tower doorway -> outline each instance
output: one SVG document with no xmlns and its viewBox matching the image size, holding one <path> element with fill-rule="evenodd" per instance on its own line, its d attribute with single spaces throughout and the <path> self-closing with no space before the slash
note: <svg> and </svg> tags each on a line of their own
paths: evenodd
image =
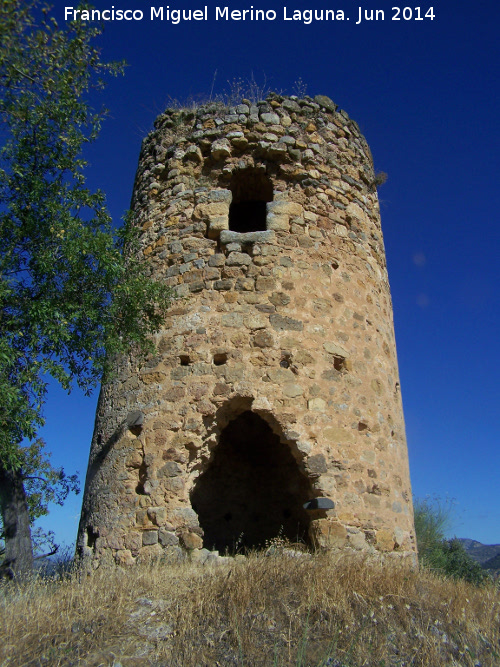
<svg viewBox="0 0 500 667">
<path fill-rule="evenodd" d="M 221 433 L 220 441 L 209 467 L 198 479 L 191 496 L 192 507 L 197 512 L 200 525 L 204 531 L 204 546 L 209 549 L 233 552 L 240 548 L 260 548 L 279 535 L 293 542 L 308 542 L 309 517 L 302 505 L 312 497 L 310 482 L 300 470 L 288 446 L 278 437 L 261 417 L 250 411 L 246 411 L 230 422 Z"/>
</svg>

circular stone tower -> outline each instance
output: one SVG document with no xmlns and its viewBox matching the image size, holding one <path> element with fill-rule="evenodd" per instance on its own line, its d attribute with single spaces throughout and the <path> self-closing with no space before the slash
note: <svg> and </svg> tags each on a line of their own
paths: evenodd
<svg viewBox="0 0 500 667">
<path fill-rule="evenodd" d="M 258 547 L 277 535 L 315 547 L 415 555 L 412 503 L 391 305 L 371 152 L 357 125 L 326 96 L 297 98 L 273 95 L 255 105 L 246 100 L 231 108 L 213 102 L 191 110 L 166 110 L 143 143 L 132 201 L 133 219 L 141 231 L 141 251 L 153 274 L 177 294 L 162 331 L 156 336 L 157 354 L 146 360 L 121 359 L 113 380 L 102 388 L 91 450 L 78 542 L 80 552 L 98 561 L 111 560 L 126 564 L 186 549 L 234 550 L 241 547 Z"/>
</svg>

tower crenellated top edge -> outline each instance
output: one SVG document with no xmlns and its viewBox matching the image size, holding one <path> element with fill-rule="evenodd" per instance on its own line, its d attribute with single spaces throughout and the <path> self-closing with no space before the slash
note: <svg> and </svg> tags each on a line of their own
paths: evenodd
<svg viewBox="0 0 500 667">
<path fill-rule="evenodd" d="M 274 93 L 269 93 L 264 100 L 252 101 L 243 97 L 239 103 L 227 103 L 218 100 L 190 106 L 169 107 L 155 119 L 153 130 L 144 138 L 143 147 L 152 141 L 157 142 L 159 135 L 171 136 L 176 134 L 175 129 L 191 127 L 193 135 L 185 138 L 197 142 L 204 136 L 222 136 L 228 125 L 243 125 L 247 129 L 251 129 L 260 124 L 289 127 L 295 123 L 319 120 L 319 132 L 332 122 L 339 128 L 348 128 L 349 132 L 347 139 L 351 141 L 359 140 L 365 157 L 373 169 L 373 162 L 370 149 L 356 122 L 328 96 L 318 94 L 313 98 L 305 95 L 301 97 Z M 204 127 L 204 123 L 211 118 L 216 122 L 216 128 Z M 274 114 L 278 119 L 270 117 L 269 114 Z M 208 129 L 216 132 L 203 132 Z"/>
<path fill-rule="evenodd" d="M 167 107 L 164 112 L 159 115 L 154 122 L 154 130 L 160 128 L 172 118 L 181 115 L 192 115 L 192 117 L 200 117 L 207 113 L 223 118 L 227 114 L 248 115 L 255 115 L 266 111 L 268 107 L 275 109 L 282 107 L 289 112 L 305 112 L 305 115 L 315 115 L 322 112 L 327 112 L 341 116 L 344 120 L 350 122 L 359 134 L 361 133 L 356 122 L 350 118 L 346 111 L 340 108 L 330 97 L 323 95 L 316 95 L 314 98 L 306 95 L 302 96 L 279 94 L 271 91 L 264 99 L 251 101 L 243 96 L 239 102 L 226 102 L 219 100 L 210 101 L 192 105 Z M 248 110 L 240 109 L 244 106 L 248 106 Z M 253 122 L 259 121 L 254 117 Z"/>
</svg>

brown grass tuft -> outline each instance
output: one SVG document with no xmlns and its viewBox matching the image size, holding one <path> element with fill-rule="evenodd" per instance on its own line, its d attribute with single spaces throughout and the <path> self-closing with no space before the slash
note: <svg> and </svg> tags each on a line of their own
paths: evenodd
<svg viewBox="0 0 500 667">
<path fill-rule="evenodd" d="M 0 666 L 77 665 L 127 667 L 149 665 L 179 667 L 250 666 L 296 667 L 429 666 L 493 667 L 500 665 L 500 592 L 492 584 L 479 589 L 465 583 L 448 580 L 392 562 L 383 565 L 349 557 L 337 558 L 327 555 L 253 555 L 244 561 L 215 566 L 187 564 L 146 566 L 130 569 L 98 570 L 89 576 L 79 572 L 61 581 L 36 580 L 18 587 L 7 583 L 1 589 Z"/>
</svg>

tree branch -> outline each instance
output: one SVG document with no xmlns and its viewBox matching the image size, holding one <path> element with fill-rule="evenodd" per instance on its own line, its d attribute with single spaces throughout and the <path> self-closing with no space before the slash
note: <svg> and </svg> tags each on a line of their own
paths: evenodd
<svg viewBox="0 0 500 667">
<path fill-rule="evenodd" d="M 58 550 L 59 549 L 59 545 L 56 545 L 54 549 L 48 553 L 34 557 L 34 560 L 36 560 L 48 557 L 55 554 Z"/>
</svg>

